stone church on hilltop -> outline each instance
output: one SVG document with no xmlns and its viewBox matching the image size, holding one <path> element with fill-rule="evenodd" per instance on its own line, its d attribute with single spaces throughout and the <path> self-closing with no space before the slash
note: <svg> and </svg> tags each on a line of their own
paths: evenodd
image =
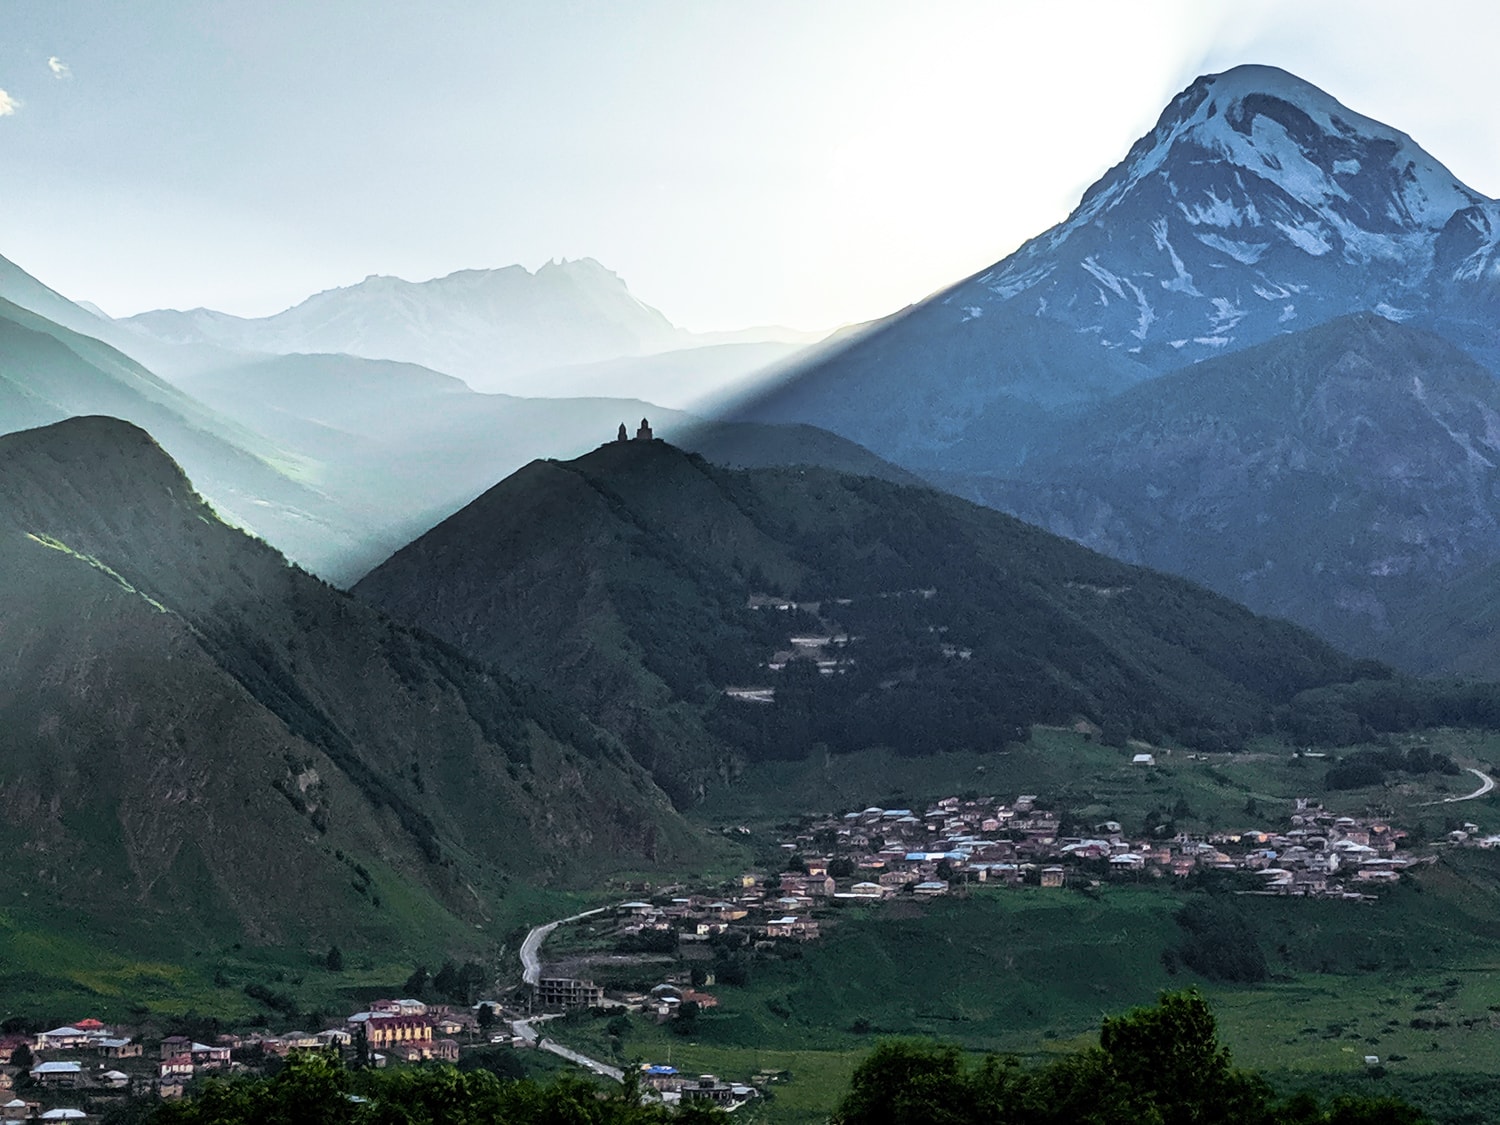
<svg viewBox="0 0 1500 1125">
<path fill-rule="evenodd" d="M 634 439 L 640 441 L 649 441 L 654 440 L 653 432 L 646 417 L 642 419 Z M 621 423 L 618 430 L 616 442 L 624 442 L 629 440 L 626 423 Z"/>
</svg>

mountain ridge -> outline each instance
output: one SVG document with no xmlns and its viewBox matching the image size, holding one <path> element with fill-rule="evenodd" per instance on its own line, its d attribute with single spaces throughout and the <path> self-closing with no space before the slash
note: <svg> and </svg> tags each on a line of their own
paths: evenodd
<svg viewBox="0 0 1500 1125">
<path fill-rule="evenodd" d="M 1500 381 L 1454 344 L 1425 331 L 1368 313 L 1345 317 L 1147 382 L 1059 426 L 1048 450 L 1001 479 L 970 479 L 971 495 L 1111 555 L 1193 578 L 1259 612 L 1288 617 L 1358 655 L 1397 656 L 1408 670 L 1431 671 L 1437 651 L 1413 656 L 1400 641 L 1412 606 L 1470 567 L 1500 559 L 1500 526 L 1491 505 L 1500 488 Z"/>
<path fill-rule="evenodd" d="M 254 319 L 206 309 L 150 311 L 122 319 L 118 325 L 141 338 L 176 346 L 206 346 L 249 354 L 346 354 L 368 359 L 415 363 L 462 379 L 478 391 L 524 394 L 549 393 L 559 371 L 579 383 L 593 366 L 635 358 L 649 380 L 660 383 L 667 377 L 652 372 L 646 358 L 684 350 L 695 353 L 705 392 L 788 356 L 817 335 L 774 327 L 697 335 L 675 326 L 659 311 L 633 295 L 621 277 L 592 258 L 548 262 L 533 272 L 520 265 L 464 270 L 419 282 L 374 273 L 357 283 L 321 291 L 276 314 Z"/>
<path fill-rule="evenodd" d="M 685 852 L 695 838 L 620 746 L 535 689 L 515 685 L 286 564 L 277 552 L 216 520 L 182 472 L 145 431 L 116 419 L 87 416 L 0 438 L 0 550 L 8 581 L 0 592 L 0 737 L 8 794 L 0 834 L 15 850 L 3 880 L 44 900 L 80 905 L 141 939 L 174 915 L 182 935 L 238 933 L 255 942 L 365 945 L 391 941 L 414 951 L 435 940 L 468 945 L 512 884 L 574 879 L 623 862 L 644 866 Z"/>
<path fill-rule="evenodd" d="M 1167 106 L 1156 126 L 1087 191 L 1070 216 L 1003 259 L 859 337 L 840 351 L 742 403 L 734 416 L 811 422 L 845 435 L 908 467 L 997 473 L 1023 460 L 1047 415 L 1086 409 L 1140 381 L 1346 314 L 1371 310 L 1427 328 L 1457 342 L 1492 370 L 1500 371 L 1500 335 L 1495 334 L 1497 203 L 1461 183 L 1406 135 L 1349 110 L 1314 86 L 1275 68 L 1249 66 L 1197 79 Z M 873 423 L 860 399 L 867 387 L 889 397 L 888 409 L 912 421 L 896 432 Z"/>
<path fill-rule="evenodd" d="M 621 441 L 569 462 L 534 461 L 401 550 L 355 585 L 352 593 L 478 657 L 523 676 L 541 671 L 578 708 L 621 739 L 681 805 L 759 756 L 802 755 L 818 744 L 838 754 L 888 744 L 905 753 L 997 745 L 1018 737 L 1033 722 L 1070 722 L 1083 714 L 1100 725 L 1154 739 L 1170 732 L 1218 746 L 1268 724 L 1272 709 L 1312 683 L 1355 676 L 1356 664 L 1287 624 L 1266 621 L 1191 584 L 1113 562 L 1010 517 L 933 491 L 814 469 L 726 470 L 658 441 Z M 769 704 L 742 701 L 729 687 L 770 686 Z M 820 651 L 800 654 L 796 634 Z"/>
</svg>

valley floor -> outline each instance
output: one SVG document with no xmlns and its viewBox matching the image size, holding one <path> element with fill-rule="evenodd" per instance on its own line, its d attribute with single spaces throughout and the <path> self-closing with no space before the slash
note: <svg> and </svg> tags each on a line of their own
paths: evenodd
<svg viewBox="0 0 1500 1125">
<path fill-rule="evenodd" d="M 1500 825 L 1495 792 L 1476 792 L 1472 773 L 1393 775 L 1376 787 L 1329 791 L 1325 776 L 1344 754 L 1322 758 L 1268 743 L 1238 755 L 1155 754 L 1155 766 L 1134 762 L 1139 747 L 1106 748 L 1089 732 L 1038 729 L 1029 743 L 991 754 L 952 754 L 916 759 L 880 754 L 761 764 L 707 799 L 695 815 L 729 849 L 665 885 L 662 872 L 624 878 L 590 896 L 516 890 L 500 912 L 484 958 L 504 1000 L 520 995 L 523 938 L 543 921 L 573 919 L 529 947 L 536 975 L 584 975 L 648 1012 L 599 1007 L 538 1026 L 546 1038 L 620 1070 L 651 1062 L 759 1088 L 740 1113 L 758 1121 L 823 1121 L 860 1059 L 883 1037 L 919 1035 L 957 1042 L 968 1049 L 1047 1057 L 1091 1041 L 1102 1016 L 1153 1001 L 1160 991 L 1195 985 L 1211 999 L 1226 1042 L 1240 1064 L 1273 1072 L 1287 1083 L 1359 1082 L 1375 1089 L 1500 1073 L 1500 853 L 1469 845 Z M 945 797 L 962 807 L 986 794 L 1031 795 L 1062 822 L 1192 838 L 1255 825 L 1284 826 L 1307 794 L 1358 825 L 1376 819 L 1407 831 L 1422 862 L 1366 900 L 1243 895 L 1245 874 L 1097 876 L 1075 856 L 1064 887 L 953 882 L 949 893 L 930 897 L 899 891 L 876 900 L 826 899 L 817 905 L 818 938 L 728 939 L 715 928 L 654 952 L 642 909 L 620 903 L 730 901 L 748 869 L 797 885 L 833 851 L 821 847 L 847 810 L 928 809 Z M 322 951 L 250 951 L 207 936 L 193 948 L 161 948 L 155 957 L 69 925 L 66 916 L 25 898 L 0 914 L 5 1014 L 57 1024 L 88 1015 L 164 1028 L 176 1019 L 215 1016 L 224 1027 L 339 1020 L 378 995 L 397 995 L 414 964 L 438 960 L 433 951 L 348 949 L 340 972 L 328 971 Z M 1463 731 L 1439 731 L 1397 740 L 1397 749 L 1424 745 L 1487 777 L 1500 757 L 1500 738 Z M 654 984 L 712 997 L 687 1020 L 648 1002 Z M 1237 980 L 1247 949 L 1262 969 Z"/>
</svg>

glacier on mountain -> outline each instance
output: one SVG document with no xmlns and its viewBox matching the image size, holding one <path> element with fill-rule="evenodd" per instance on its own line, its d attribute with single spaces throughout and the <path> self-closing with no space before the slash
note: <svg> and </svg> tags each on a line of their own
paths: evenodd
<svg viewBox="0 0 1500 1125">
<path fill-rule="evenodd" d="M 1031 294 L 1040 317 L 1055 319 L 1110 346 L 1128 338 L 1139 343 L 1142 363 L 1168 368 L 1285 333 L 1293 327 L 1376 306 L 1415 307 L 1442 285 L 1500 278 L 1500 208 L 1465 185 L 1405 134 L 1352 111 L 1321 90 L 1275 67 L 1245 66 L 1199 79 L 1172 101 L 1153 130 L 1086 193 L 1071 217 L 950 294 L 968 320 L 974 310 Z M 1440 240 L 1454 259 L 1446 275 L 1438 276 Z M 1460 214 L 1461 232 L 1449 229 Z"/>
<path fill-rule="evenodd" d="M 1170 102 L 1153 128 L 1084 193 L 1069 218 L 1030 240 L 1006 258 L 878 325 L 754 402 L 745 417 L 822 424 L 912 468 L 997 474 L 1026 461 L 1065 416 L 1166 373 L 1358 313 L 1375 312 L 1439 334 L 1500 374 L 1500 205 L 1461 183 L 1405 134 L 1352 111 L 1316 87 L 1273 67 L 1247 66 L 1197 79 Z"/>
</svg>

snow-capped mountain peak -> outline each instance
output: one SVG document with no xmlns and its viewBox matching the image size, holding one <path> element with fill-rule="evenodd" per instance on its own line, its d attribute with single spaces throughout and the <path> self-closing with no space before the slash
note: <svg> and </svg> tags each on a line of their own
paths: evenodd
<svg viewBox="0 0 1500 1125">
<path fill-rule="evenodd" d="M 1311 84 L 1272 66 L 1245 66 L 1197 79 L 1168 105 L 1154 129 L 1134 144 L 1124 160 L 1091 187 L 1069 219 L 947 297 L 960 322 L 977 320 L 987 306 L 1025 299 L 1037 316 L 1056 320 L 1161 370 L 1361 309 L 1379 309 L 1399 318 L 1432 287 L 1439 234 L 1462 212 L 1471 230 L 1456 239 L 1470 275 L 1493 260 L 1486 229 L 1491 200 L 1467 187 L 1405 134 L 1355 112 Z"/>
<path fill-rule="evenodd" d="M 1101 195 L 1120 193 L 1169 162 L 1177 145 L 1193 146 L 1280 188 L 1294 199 L 1334 216 L 1343 227 L 1387 234 L 1416 228 L 1436 232 L 1456 210 L 1483 200 L 1404 134 L 1352 111 L 1316 87 L 1276 67 L 1243 66 L 1221 74 L 1200 78 L 1169 106 L 1155 130 L 1133 148 L 1124 165 L 1127 175 L 1123 182 L 1106 177 Z M 1224 212 L 1202 204 L 1183 213 L 1200 223 L 1214 223 Z M 1078 217 L 1091 217 L 1106 200 L 1086 201 Z"/>
</svg>

